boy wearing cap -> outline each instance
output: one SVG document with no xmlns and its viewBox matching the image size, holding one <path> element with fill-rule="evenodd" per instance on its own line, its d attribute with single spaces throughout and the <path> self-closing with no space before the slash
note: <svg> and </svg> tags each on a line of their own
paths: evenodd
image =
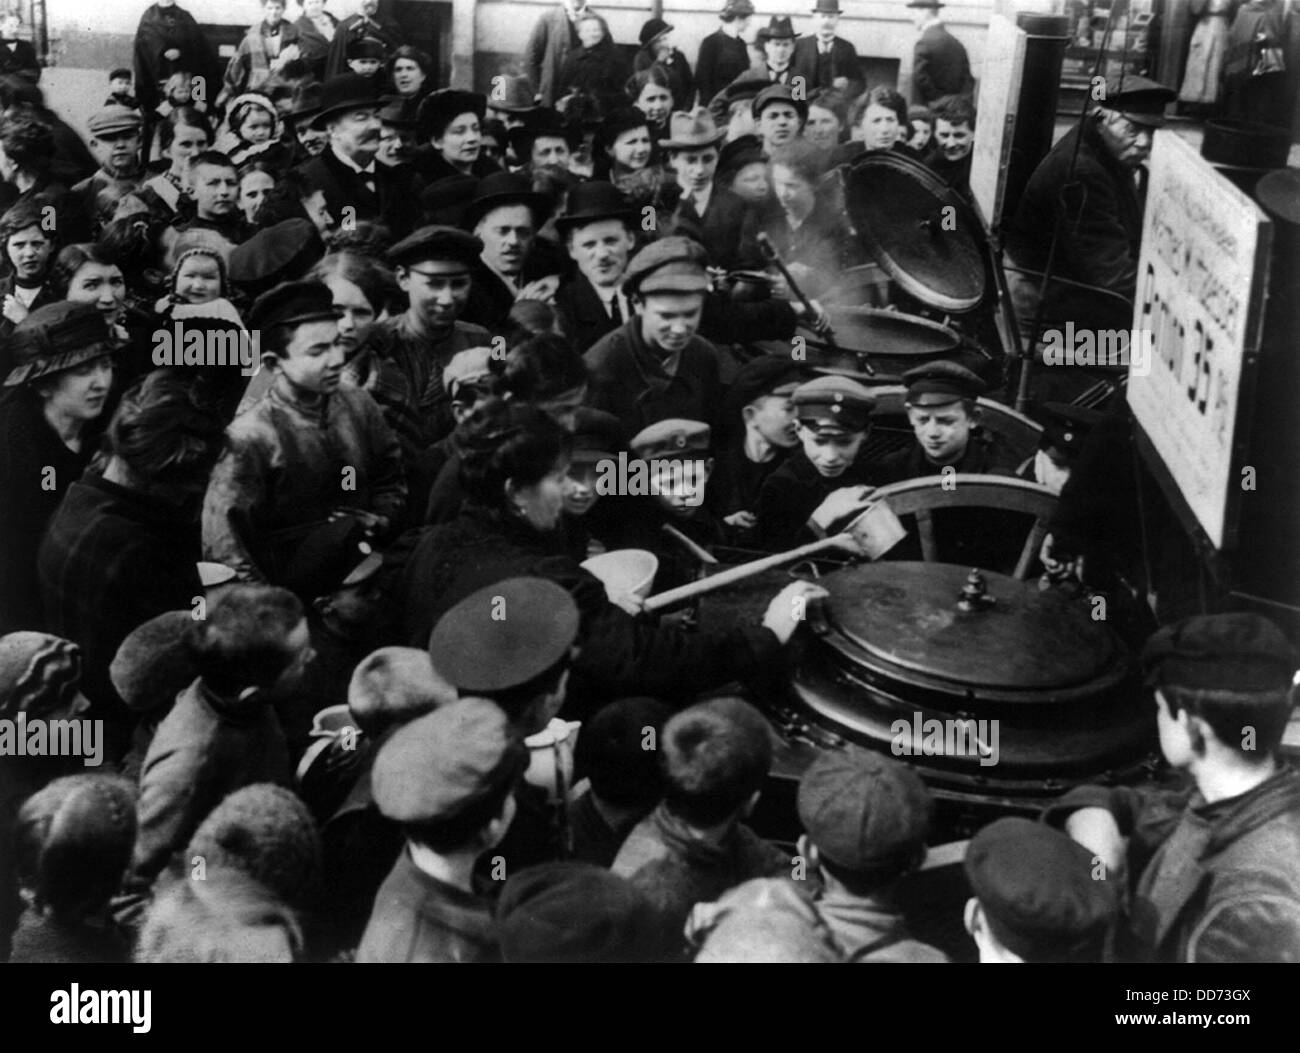
<svg viewBox="0 0 1300 1053">
<path fill-rule="evenodd" d="M 728 889 L 753 878 L 791 875 L 791 858 L 754 834 L 743 821 L 755 807 L 772 760 L 771 731 L 765 719 L 753 706 L 737 698 L 718 698 L 694 705 L 670 718 L 660 737 L 660 757 L 665 783 L 664 801 L 628 835 L 611 868 L 647 894 L 659 918 L 665 953 L 680 953 L 685 923 L 694 904 L 715 900 Z"/>
<path fill-rule="evenodd" d="M 1101 412 L 1065 403 L 1049 402 L 1042 405 L 1043 429 L 1038 451 L 1018 467 L 1016 474 L 1020 478 L 1036 482 L 1060 494 L 1069 478 L 1091 430 L 1106 418 Z"/>
<path fill-rule="evenodd" d="M 500 708 L 482 699 L 464 699 L 442 707 L 400 728 L 380 750 L 371 776 L 375 800 L 382 814 L 403 827 L 408 843 L 380 890 L 356 956 L 358 962 L 471 962 L 500 960 L 489 902 L 475 891 L 474 871 L 477 860 L 500 842 L 515 815 L 514 786 L 527 764 L 526 751 Z"/>
<path fill-rule="evenodd" d="M 836 33 L 841 13 L 839 0 L 816 0 L 811 16 L 814 27 L 814 35 L 802 37 L 796 42 L 792 63 L 795 77 L 804 77 L 805 97 L 809 97 L 814 89 L 835 89 L 851 99 L 862 93 L 865 85 L 860 68 L 858 55 L 853 44 Z"/>
<path fill-rule="evenodd" d="M 803 775 L 798 790 L 798 815 L 804 830 L 797 849 L 822 880 L 813 906 L 847 960 L 855 962 L 944 963 L 948 958 L 936 948 L 911 938 L 896 899 L 898 887 L 924 860 L 933 810 L 932 797 L 914 768 L 879 753 L 852 746 L 823 753 Z"/>
<path fill-rule="evenodd" d="M 798 421 L 792 397 L 795 390 L 808 379 L 808 372 L 801 364 L 779 356 L 763 356 L 742 366 L 728 389 L 721 441 L 718 445 L 717 468 L 708 488 L 709 506 L 737 536 L 744 536 L 758 523 L 755 511 L 764 481 L 782 465 L 799 443 Z"/>
<path fill-rule="evenodd" d="M 946 470 L 965 473 L 1014 474 L 1016 466 L 998 437 L 979 428 L 978 398 L 987 390 L 984 382 L 970 370 L 951 362 L 936 362 L 910 370 L 902 376 L 907 388 L 905 404 L 916 442 L 885 458 L 880 465 L 887 482 L 940 474 Z"/>
<path fill-rule="evenodd" d="M 1154 689 L 1160 747 L 1168 763 L 1182 775 L 1182 790 L 1085 787 L 1067 793 L 1047 814 L 1108 867 L 1111 880 L 1123 880 L 1126 859 L 1136 880 L 1118 952 L 1127 959 L 1186 962 L 1300 962 L 1300 776 L 1278 758 L 1278 748 L 1291 711 L 1295 652 L 1273 623 L 1256 614 L 1236 613 L 1193 617 L 1163 628 L 1148 640 L 1143 656 L 1147 685 Z"/>
<path fill-rule="evenodd" d="M 72 186 L 71 192 L 81 213 L 96 218 L 100 214 L 95 202 L 106 192 L 118 199 L 138 190 L 144 180 L 145 172 L 141 162 L 143 121 L 138 111 L 114 104 L 104 107 L 89 119 L 90 147 L 95 159 L 100 165 L 99 170 Z"/>
<path fill-rule="evenodd" d="M 584 356 L 590 373 L 588 405 L 612 413 L 637 431 L 659 420 L 676 417 L 712 423 L 723 395 L 718 349 L 697 335 L 709 282 L 702 248 L 684 237 L 670 236 L 646 246 L 630 262 L 623 286 L 636 312 L 636 317 L 599 340 Z"/>
<path fill-rule="evenodd" d="M 397 523 L 405 507 L 406 491 L 398 442 L 374 400 L 363 390 L 339 387 L 344 353 L 336 338 L 338 314 L 328 287 L 317 281 L 286 282 L 260 297 L 253 305 L 249 324 L 262 332 L 262 367 L 275 371 L 275 381 L 266 394 L 232 422 L 228 431 L 229 445 L 212 474 L 204 504 L 203 527 L 205 557 L 234 567 L 243 581 L 281 581 L 296 548 L 316 525 L 342 516 L 358 520 L 374 538 L 383 537 Z"/>
<path fill-rule="evenodd" d="M 1096 875 L 1097 858 L 1051 826 L 1017 817 L 1007 817 L 985 826 L 969 841 L 963 865 L 973 894 L 965 906 L 965 926 L 977 946 L 980 963 L 1082 963 L 1103 961 L 1104 943 L 1118 915 L 1118 896 L 1113 877 L 1101 880 Z"/>
<path fill-rule="evenodd" d="M 1120 81 L 1107 81 L 1104 100 L 1083 125 L 1068 132 L 1036 166 L 1006 234 L 1008 254 L 1019 267 L 1041 272 L 1046 265 L 1059 224 L 1053 274 L 1057 277 L 1098 287 L 1114 296 L 1057 284 L 1048 288 L 1043 318 L 1053 325 L 1072 320 L 1080 326 L 1126 328 L 1131 322 L 1131 302 L 1136 293 L 1143 211 L 1134 176 L 1151 152 L 1153 130 L 1164 125 L 1164 108 L 1175 99 L 1176 92 L 1144 77 L 1129 74 Z M 1020 318 L 1034 318 L 1039 281 L 1032 276 L 1012 284 Z"/>
<path fill-rule="evenodd" d="M 755 541 L 775 552 L 832 534 L 851 515 L 864 509 L 869 492 L 881 483 L 879 468 L 859 455 L 870 431 L 870 414 L 876 402 L 870 391 L 850 378 L 826 375 L 797 387 L 791 396 L 798 421 L 798 439 L 801 447 L 762 483 L 755 511 Z"/>
<path fill-rule="evenodd" d="M 796 98 L 791 88 L 783 84 L 774 84 L 760 91 L 753 101 L 752 108 L 756 130 L 762 140 L 765 153 L 770 157 L 774 150 L 792 142 L 800 135 L 807 117 L 808 109 L 807 102 Z"/>
<path fill-rule="evenodd" d="M 493 340 L 486 329 L 461 320 L 469 300 L 472 282 L 471 271 L 483 246 L 476 237 L 448 226 L 425 226 L 390 247 L 385 257 L 394 267 L 398 285 L 408 295 L 408 308 L 403 314 L 377 322 L 372 339 L 376 350 L 374 365 L 365 378 L 350 370 L 344 370 L 349 382 L 361 384 L 373 395 L 400 441 L 408 469 L 451 432 L 456 423 L 442 375 L 457 354 L 471 348 L 489 346 Z"/>
</svg>

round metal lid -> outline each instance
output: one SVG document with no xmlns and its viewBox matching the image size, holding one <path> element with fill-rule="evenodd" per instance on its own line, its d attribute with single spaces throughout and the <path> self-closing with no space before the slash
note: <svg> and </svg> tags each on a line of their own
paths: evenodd
<svg viewBox="0 0 1300 1053">
<path fill-rule="evenodd" d="M 1113 672 L 1122 655 L 1116 638 L 1106 623 L 1092 620 L 1087 606 L 1072 602 L 1053 590 L 1039 591 L 1036 581 L 1023 581 L 982 570 L 993 605 L 969 612 L 960 610 L 957 603 L 971 568 L 949 564 L 887 561 L 840 570 L 821 581 L 830 590 L 829 619 L 831 626 L 886 669 L 914 672 L 977 691 L 1039 691 L 1077 687 Z"/>
<path fill-rule="evenodd" d="M 835 332 L 835 340 L 840 347 L 882 356 L 915 357 L 918 361 L 951 353 L 960 346 L 960 336 L 951 329 L 931 320 L 903 313 L 870 308 L 830 307 L 827 312 Z"/>
<path fill-rule="evenodd" d="M 965 201 L 926 167 L 894 151 L 872 151 L 856 158 L 844 178 L 846 205 L 855 227 L 871 254 L 905 292 L 935 309 L 955 313 L 971 311 L 982 303 L 988 288 L 983 233 L 979 222 Z"/>
</svg>

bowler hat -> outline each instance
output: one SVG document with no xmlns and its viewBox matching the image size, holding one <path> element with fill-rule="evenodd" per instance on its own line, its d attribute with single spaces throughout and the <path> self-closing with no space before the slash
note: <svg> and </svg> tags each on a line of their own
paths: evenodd
<svg viewBox="0 0 1300 1053">
<path fill-rule="evenodd" d="M 602 181 L 589 181 L 580 184 L 569 193 L 566 213 L 556 219 L 556 230 L 565 235 L 571 230 L 599 220 L 618 219 L 631 223 L 638 214 L 619 189 L 610 183 Z"/>
<path fill-rule="evenodd" d="M 494 110 L 521 115 L 533 113 L 541 107 L 536 101 L 536 93 L 529 79 L 524 75 L 495 77 L 492 90 L 488 96 L 488 105 Z"/>
<path fill-rule="evenodd" d="M 486 177 L 480 181 L 473 197 L 464 210 L 462 226 L 467 230 L 472 230 L 483 217 L 494 209 L 510 205 L 525 205 L 533 213 L 535 224 L 539 226 L 549 206 L 549 201 L 545 195 L 533 191 L 529 180 L 524 176 L 507 172 L 497 172 Z"/>
<path fill-rule="evenodd" d="M 662 36 L 672 31 L 674 27 L 661 18 L 651 18 L 644 23 L 640 31 L 639 38 L 642 47 L 646 47 Z"/>
<path fill-rule="evenodd" d="M 668 136 L 661 140 L 659 145 L 665 149 L 699 149 L 717 145 L 725 138 L 726 131 L 717 127 L 709 110 L 704 107 L 698 107 L 690 112 L 675 111 L 671 116 Z"/>
<path fill-rule="evenodd" d="M 772 16 L 768 25 L 759 30 L 757 37 L 760 42 L 772 39 L 796 39 L 799 35 L 793 28 L 791 17 L 786 16 Z"/>
<path fill-rule="evenodd" d="M 360 108 L 379 108 L 380 101 L 376 87 L 372 78 L 349 72 L 326 80 L 321 89 L 321 108 L 310 121 L 313 128 L 323 127 L 331 116 L 344 110 Z"/>
<path fill-rule="evenodd" d="M 74 368 L 90 360 L 114 353 L 120 346 L 99 310 L 94 305 L 62 301 L 41 307 L 27 315 L 15 328 L 9 339 L 9 351 L 15 364 L 5 380 L 4 386 L 11 387 Z"/>
<path fill-rule="evenodd" d="M 910 0 L 906 5 L 909 8 L 939 8 L 947 5 L 937 0 Z"/>
<path fill-rule="evenodd" d="M 543 108 L 528 116 L 524 125 L 509 129 L 508 134 L 509 144 L 519 162 L 527 164 L 531 159 L 532 146 L 538 138 L 562 138 L 573 150 L 582 139 L 582 129 L 564 119 L 555 110 Z"/>
<path fill-rule="evenodd" d="M 318 82 L 313 81 L 301 85 L 294 94 L 289 115 L 290 120 L 295 122 L 314 117 L 320 111 L 322 103 L 322 85 Z"/>
<path fill-rule="evenodd" d="M 841 14 L 842 13 L 838 0 L 816 0 L 813 13 Z"/>
</svg>

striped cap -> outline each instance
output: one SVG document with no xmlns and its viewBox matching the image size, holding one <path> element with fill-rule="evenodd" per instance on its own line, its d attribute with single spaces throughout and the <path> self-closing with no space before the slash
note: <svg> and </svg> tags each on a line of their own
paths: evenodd
<svg viewBox="0 0 1300 1053">
<path fill-rule="evenodd" d="M 77 645 L 65 639 L 41 632 L 21 631 L 0 637 L 0 717 L 11 718 L 22 712 L 33 718 L 58 711 L 82 712 L 87 704 L 79 690 L 81 671 L 81 651 Z"/>
</svg>

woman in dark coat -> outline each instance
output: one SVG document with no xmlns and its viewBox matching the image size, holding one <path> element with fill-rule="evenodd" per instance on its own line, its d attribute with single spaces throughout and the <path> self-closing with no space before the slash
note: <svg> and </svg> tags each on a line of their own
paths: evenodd
<svg viewBox="0 0 1300 1053">
<path fill-rule="evenodd" d="M 144 113 L 152 112 L 162 100 L 159 85 L 178 70 L 205 77 L 205 83 L 215 90 L 221 83 L 215 51 L 209 44 L 192 15 L 173 0 L 159 0 L 144 12 L 137 29 L 134 46 L 134 75 L 136 96 Z"/>
<path fill-rule="evenodd" d="M 405 563 L 397 552 L 390 553 L 390 564 L 400 576 L 401 635 L 405 642 L 426 646 L 432 629 L 442 615 L 473 591 L 515 576 L 536 576 L 551 579 L 571 592 L 581 612 L 580 652 L 574 664 L 568 695 L 570 712 L 581 712 L 630 693 L 686 700 L 700 691 L 771 669 L 790 633 L 791 592 L 788 588 L 772 601 L 762 627 L 738 626 L 726 632 L 687 633 L 636 618 L 607 598 L 603 584 L 566 554 L 561 524 L 568 464 L 568 435 L 560 424 L 535 406 L 493 398 L 477 405 L 457 429 L 455 441 L 462 457 L 461 482 L 468 499 L 457 518 L 449 523 L 425 528 L 404 538 Z M 794 591 L 807 592 L 803 582 Z"/>
<path fill-rule="evenodd" d="M 576 28 L 581 46 L 569 52 L 561 69 L 559 85 L 561 96 L 579 92 L 597 97 L 607 113 L 623 100 L 623 89 L 629 75 L 628 64 L 610 36 L 607 24 L 601 16 L 590 11 L 579 18 Z"/>
<path fill-rule="evenodd" d="M 113 377 L 111 356 L 115 349 L 108 326 L 94 307 L 61 303 L 34 310 L 17 327 L 9 341 L 15 365 L 5 382 L 5 394 L 0 400 L 0 490 L 6 497 L 0 508 L 0 567 L 0 634 L 21 629 L 40 629 L 44 623 L 36 571 L 36 558 L 45 529 L 67 491 L 89 463 L 104 429 L 103 417 Z"/>
<path fill-rule="evenodd" d="M 324 81 L 326 63 L 339 22 L 335 16 L 324 10 L 324 0 L 303 0 L 303 15 L 294 23 L 299 35 L 298 41 L 301 58 L 307 63 L 317 81 Z"/>
<path fill-rule="evenodd" d="M 689 111 L 694 103 L 696 92 L 695 80 L 688 59 L 672 44 L 674 27 L 663 20 L 652 18 L 643 25 L 640 35 L 641 47 L 634 58 L 634 71 L 638 72 L 657 64 L 668 72 L 671 83 L 674 111 Z"/>
</svg>

